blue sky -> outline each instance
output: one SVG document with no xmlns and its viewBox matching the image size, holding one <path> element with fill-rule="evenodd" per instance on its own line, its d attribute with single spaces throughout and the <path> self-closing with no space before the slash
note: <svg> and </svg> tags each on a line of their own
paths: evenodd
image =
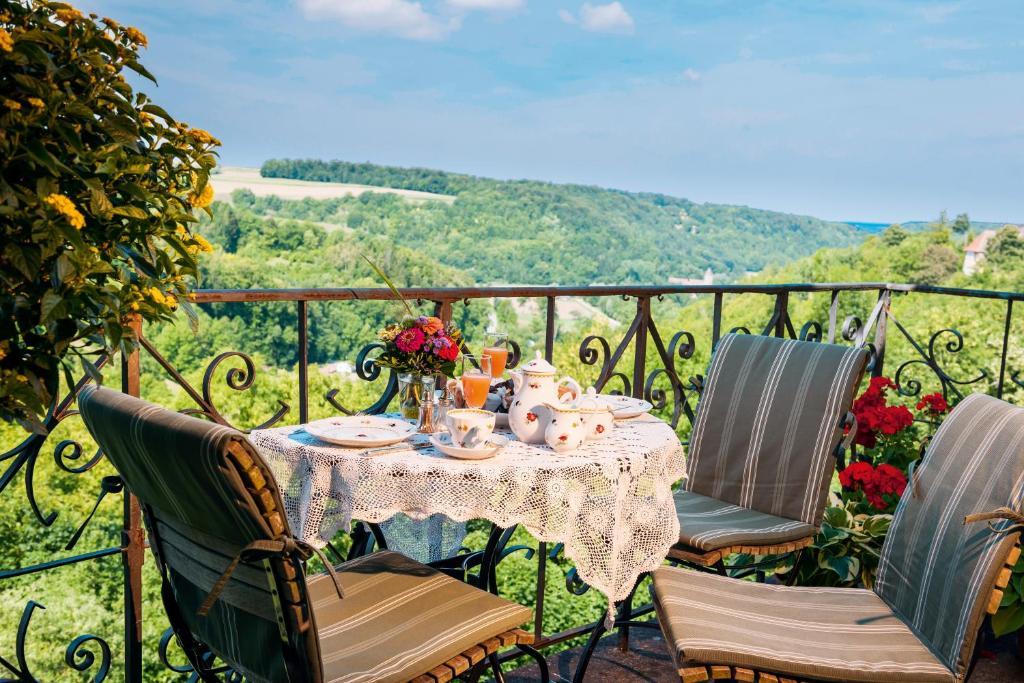
<svg viewBox="0 0 1024 683">
<path fill-rule="evenodd" d="M 222 161 L 232 165 L 256 165 L 270 157 L 319 157 L 438 168 L 504 178 L 531 178 L 661 192 L 703 201 L 743 204 L 835 219 L 893 221 L 931 218 L 943 208 L 982 220 L 1024 220 L 1024 4 L 1019 0 L 973 0 L 963 2 L 693 0 L 668 1 L 400 0 L 80 0 L 79 6 L 139 27 L 151 38 L 144 62 L 161 84 L 144 88 L 171 112 L 223 139 Z"/>
</svg>

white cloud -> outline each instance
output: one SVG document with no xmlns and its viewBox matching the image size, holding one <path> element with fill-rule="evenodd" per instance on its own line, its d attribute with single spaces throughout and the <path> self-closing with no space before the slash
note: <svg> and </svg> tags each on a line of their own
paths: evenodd
<svg viewBox="0 0 1024 683">
<path fill-rule="evenodd" d="M 456 18 L 446 21 L 424 10 L 421 3 L 408 0 L 298 0 L 298 4 L 308 18 L 336 20 L 347 26 L 362 30 L 393 34 L 401 37 L 418 40 L 441 40 L 458 27 Z"/>
<path fill-rule="evenodd" d="M 944 4 L 932 5 L 919 8 L 917 12 L 925 22 L 933 24 L 942 23 L 960 9 L 960 3 L 946 3 Z"/>
<path fill-rule="evenodd" d="M 699 72 L 692 68 L 688 68 L 683 71 L 683 78 L 691 82 L 696 82 L 701 80 L 702 76 Z"/>
<path fill-rule="evenodd" d="M 618 0 L 602 5 L 593 5 L 586 1 L 580 8 L 578 16 L 564 9 L 559 11 L 559 15 L 563 22 L 570 24 L 578 24 L 585 30 L 592 32 L 626 34 L 633 34 L 635 27 L 633 19 Z"/>
<path fill-rule="evenodd" d="M 525 5 L 525 0 L 446 0 L 446 4 L 456 9 L 463 10 L 494 10 L 498 11 L 519 9 Z"/>
</svg>

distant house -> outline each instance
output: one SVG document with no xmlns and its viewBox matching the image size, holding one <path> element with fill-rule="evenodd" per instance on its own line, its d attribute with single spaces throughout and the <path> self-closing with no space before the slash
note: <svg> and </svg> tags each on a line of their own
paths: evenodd
<svg viewBox="0 0 1024 683">
<path fill-rule="evenodd" d="M 670 276 L 668 279 L 668 283 L 674 285 L 709 285 L 713 284 L 714 276 L 712 269 L 709 266 L 705 271 L 702 278 L 683 278 Z"/>
<path fill-rule="evenodd" d="M 970 275 L 976 272 L 981 264 L 984 260 L 989 242 L 996 235 L 998 231 L 990 229 L 986 229 L 979 234 L 965 247 L 965 252 L 962 270 L 964 274 Z M 1024 237 L 1024 226 L 1007 225 L 1006 227 L 1017 229 L 1023 239 Z"/>
</svg>

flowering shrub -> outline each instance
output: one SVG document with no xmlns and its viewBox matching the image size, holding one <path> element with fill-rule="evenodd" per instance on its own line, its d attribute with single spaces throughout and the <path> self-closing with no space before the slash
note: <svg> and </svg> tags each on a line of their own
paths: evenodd
<svg viewBox="0 0 1024 683">
<path fill-rule="evenodd" d="M 826 509 L 822 528 L 808 552 L 812 558 L 801 564 L 799 579 L 802 585 L 868 586 L 872 584 L 880 550 L 897 504 L 908 483 L 907 468 L 920 457 L 921 423 L 936 423 L 950 408 L 941 393 L 923 395 L 915 405 L 916 413 L 903 405 L 891 401 L 899 395 L 897 385 L 887 377 L 871 378 L 866 390 L 854 401 L 852 410 L 857 420 L 857 432 L 854 442 L 859 450 L 838 476 L 840 487 L 837 503 Z"/>
<path fill-rule="evenodd" d="M 456 358 L 460 355 L 461 333 L 456 327 L 446 327 L 440 319 L 435 317 L 421 316 L 405 318 L 401 323 L 390 325 L 379 333 L 380 340 L 384 343 L 385 349 L 375 361 L 379 366 L 391 368 L 400 373 L 410 373 L 424 376 L 442 374 L 450 377 L 454 375 Z"/>
<path fill-rule="evenodd" d="M 76 355 L 84 361 L 105 350 L 129 351 L 137 344 L 128 321 L 135 313 L 144 320 L 169 320 L 179 305 L 187 309 L 186 297 L 198 273 L 197 256 L 212 247 L 191 229 L 195 209 L 206 209 L 214 196 L 208 173 L 217 164 L 214 149 L 219 143 L 208 133 L 178 122 L 143 94 L 134 92 L 125 79 L 125 68 L 152 79 L 137 58 L 147 39 L 136 29 L 83 13 L 62 2 L 0 2 L 0 381 L 0 417 L 42 432 L 41 418 L 57 396 L 61 371 L 69 383 L 76 369 L 70 359 Z"/>
</svg>

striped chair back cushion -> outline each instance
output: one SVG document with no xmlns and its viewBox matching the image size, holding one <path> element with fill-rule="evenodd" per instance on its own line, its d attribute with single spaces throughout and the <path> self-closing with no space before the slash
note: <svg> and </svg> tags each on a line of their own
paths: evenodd
<svg viewBox="0 0 1024 683">
<path fill-rule="evenodd" d="M 747 508 L 817 526 L 821 521 L 834 462 L 832 453 L 841 436 L 840 424 L 863 374 L 869 354 L 865 349 L 755 335 L 729 334 L 721 339 L 714 353 L 692 431 L 687 466 L 687 490 Z"/>
<path fill-rule="evenodd" d="M 87 387 L 79 396 L 80 411 L 89 430 L 143 508 L 153 550 L 167 578 L 172 599 L 165 594 L 165 606 L 176 630 L 182 628 L 251 681 L 319 681 L 322 677 L 316 630 L 306 599 L 301 562 L 278 558 L 240 563 L 206 616 L 197 616 L 197 610 L 238 551 L 251 542 L 289 534 L 278 489 L 264 463 L 238 431 L 174 412 L 110 389 Z"/>
<path fill-rule="evenodd" d="M 944 664 L 961 674 L 966 671 L 995 579 L 1019 534 L 994 534 L 986 523 L 964 524 L 964 516 L 1005 506 L 1019 511 L 1024 500 L 1024 410 L 988 396 L 974 393 L 959 403 L 937 431 L 898 506 L 881 554 L 874 591 L 917 632 Z"/>
</svg>

